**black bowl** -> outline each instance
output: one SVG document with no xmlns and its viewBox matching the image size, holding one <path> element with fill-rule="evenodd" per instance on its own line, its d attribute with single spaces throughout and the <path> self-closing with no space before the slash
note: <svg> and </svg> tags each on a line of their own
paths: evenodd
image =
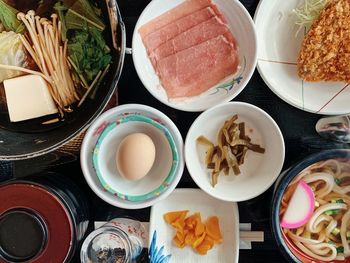
<svg viewBox="0 0 350 263">
<path fill-rule="evenodd" d="M 318 162 L 330 159 L 345 158 L 350 159 L 350 150 L 340 149 L 334 150 L 327 150 L 319 152 L 309 156 L 298 163 L 294 166 L 284 171 L 279 177 L 276 182 L 271 207 L 271 225 L 273 234 L 279 248 L 285 257 L 289 262 L 302 262 L 292 251 L 287 244 L 282 232 L 280 225 L 280 205 L 285 191 L 292 180 L 301 172 L 310 166 Z"/>
<path fill-rule="evenodd" d="M 66 117 L 64 121 L 54 124 L 42 126 L 35 121 L 28 121 L 21 124 L 14 124 L 10 122 L 7 112 L 0 114 L 0 160 L 15 160 L 26 159 L 45 154 L 58 148 L 76 136 L 86 128 L 104 109 L 116 90 L 118 81 L 122 70 L 125 52 L 125 27 L 120 14 L 118 7 L 115 10 L 115 14 L 118 19 L 117 38 L 118 50 L 113 48 L 111 32 L 111 26 L 107 26 L 105 31 L 112 50 L 113 62 L 108 73 L 98 87 L 95 98 L 86 100 L 81 107 L 75 109 L 73 113 L 69 113 Z M 108 14 L 107 6 L 101 6 L 104 14 Z"/>
</svg>

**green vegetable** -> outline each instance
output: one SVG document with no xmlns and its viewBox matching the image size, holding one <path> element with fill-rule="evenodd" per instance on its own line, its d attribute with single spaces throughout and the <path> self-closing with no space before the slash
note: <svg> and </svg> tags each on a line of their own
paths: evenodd
<svg viewBox="0 0 350 263">
<path fill-rule="evenodd" d="M 70 7 L 70 5 L 69 1 L 64 1 L 66 7 L 69 7 L 65 18 L 67 29 L 77 29 L 81 30 L 87 23 L 89 27 L 94 27 L 102 31 L 104 30 L 105 26 L 103 22 L 100 18 L 96 13 L 95 9 L 90 3 L 88 0 L 76 0 Z"/>
<path fill-rule="evenodd" d="M 336 247 L 337 253 L 337 254 L 342 253 L 344 253 L 344 247 L 343 246 L 340 246 Z M 333 246 L 336 246 L 336 244 L 332 241 L 328 241 L 327 243 Z"/>
<path fill-rule="evenodd" d="M 303 4 L 292 11 L 297 17 L 297 19 L 295 23 L 297 25 L 301 28 L 305 27 L 308 29 L 316 18 L 320 15 L 321 12 L 327 4 L 328 0 L 305 0 Z"/>
<path fill-rule="evenodd" d="M 345 203 L 343 199 L 333 199 L 332 198 L 331 203 L 339 203 L 344 204 Z"/>
<path fill-rule="evenodd" d="M 332 233 L 335 237 L 336 236 L 340 233 L 340 229 L 336 227 L 332 230 L 331 234 Z"/>
<path fill-rule="evenodd" d="M 335 178 L 334 180 L 337 185 L 340 185 L 341 184 L 341 180 L 339 178 Z"/>
<path fill-rule="evenodd" d="M 348 231 L 347 230 L 346 235 L 347 240 L 350 240 L 350 231 Z"/>
<path fill-rule="evenodd" d="M 17 10 L 4 2 L 6 1 L 0 0 L 0 21 L 3 25 L 7 31 L 13 31 L 17 33 L 22 33 L 25 29 L 23 23 L 18 20 L 17 17 L 18 10 Z"/>
<path fill-rule="evenodd" d="M 55 4 L 54 8 L 57 12 L 58 15 L 61 22 L 61 31 L 62 39 L 64 42 L 67 38 L 67 29 L 65 17 L 65 12 L 67 11 L 67 7 L 61 2 L 60 1 Z"/>
<path fill-rule="evenodd" d="M 102 34 L 102 32 L 94 28 L 87 28 L 84 30 L 77 30 L 74 35 L 70 40 L 68 44 L 68 48 L 70 61 L 77 73 L 85 84 L 89 83 L 97 76 L 98 72 L 103 70 L 107 65 L 111 63 L 112 58 L 109 47 L 107 46 Z"/>
<path fill-rule="evenodd" d="M 20 38 L 19 34 L 17 34 L 12 31 L 7 32 L 5 31 L 0 33 L 0 64 L 8 65 L 12 66 L 25 67 L 27 63 L 25 52 L 25 49 Z M 10 79 L 22 75 L 22 73 L 20 72 L 8 69 L 0 69 L 0 83 L 7 79 Z"/>
<path fill-rule="evenodd" d="M 325 214 L 330 216 L 335 215 L 337 215 L 340 211 L 340 209 L 333 209 L 325 211 Z"/>
<path fill-rule="evenodd" d="M 338 255 L 340 253 L 344 253 L 344 247 L 342 246 L 340 246 L 336 248 Z"/>
</svg>

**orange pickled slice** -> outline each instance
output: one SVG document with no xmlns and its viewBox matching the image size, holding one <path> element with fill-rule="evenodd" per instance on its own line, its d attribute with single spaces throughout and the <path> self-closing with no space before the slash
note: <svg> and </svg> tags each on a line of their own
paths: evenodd
<svg viewBox="0 0 350 263">
<path fill-rule="evenodd" d="M 207 221 L 203 223 L 201 218 L 201 214 L 197 212 L 187 218 L 188 209 L 182 211 L 177 211 L 171 212 L 164 214 L 164 218 L 167 223 L 173 226 L 176 231 L 173 241 L 177 247 L 182 248 L 186 246 L 191 246 L 195 251 L 201 255 L 205 255 L 216 244 L 222 242 L 222 235 L 220 229 L 218 216 L 209 217 Z"/>
<path fill-rule="evenodd" d="M 186 234 L 185 239 L 185 244 L 191 246 L 194 242 L 196 239 L 195 235 L 193 231 L 190 231 Z"/>
<path fill-rule="evenodd" d="M 179 211 L 169 212 L 165 214 L 164 213 L 164 218 L 167 223 L 170 224 L 174 222 L 181 217 L 185 218 L 188 212 L 188 210 L 182 210 L 184 211 Z"/>
<path fill-rule="evenodd" d="M 186 245 L 185 244 L 184 240 L 180 240 L 176 234 L 173 239 L 174 242 L 177 247 L 182 248 Z"/>
<path fill-rule="evenodd" d="M 207 235 L 206 235 L 203 241 L 200 245 L 196 247 L 196 251 L 200 254 L 202 255 L 206 255 L 209 250 L 213 248 L 214 244 L 214 241 Z"/>
<path fill-rule="evenodd" d="M 209 218 L 208 219 L 205 224 L 206 232 L 210 238 L 211 237 L 216 243 L 221 243 L 222 241 L 222 235 L 220 230 L 219 221 L 217 216 L 213 216 Z"/>
<path fill-rule="evenodd" d="M 201 236 L 200 236 L 192 243 L 192 247 L 195 248 L 199 246 L 203 241 L 206 235 L 206 234 L 204 231 Z"/>
</svg>

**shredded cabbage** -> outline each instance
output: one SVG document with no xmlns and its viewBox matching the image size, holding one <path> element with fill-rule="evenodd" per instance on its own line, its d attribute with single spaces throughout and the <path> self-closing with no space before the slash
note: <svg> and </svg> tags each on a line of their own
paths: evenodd
<svg viewBox="0 0 350 263">
<path fill-rule="evenodd" d="M 299 26 L 299 30 L 304 27 L 308 30 L 313 22 L 320 14 L 328 2 L 330 0 L 305 0 L 303 4 L 296 8 L 291 11 L 298 17 L 295 23 L 295 24 Z"/>
<path fill-rule="evenodd" d="M 26 55 L 24 47 L 20 38 L 19 34 L 13 32 L 9 32 L 3 31 L 5 32 L 0 33 L 0 64 L 14 66 L 23 67 L 27 67 Z M 0 69 L 0 83 L 7 79 L 13 78 L 22 74 L 21 72 L 10 69 Z"/>
</svg>

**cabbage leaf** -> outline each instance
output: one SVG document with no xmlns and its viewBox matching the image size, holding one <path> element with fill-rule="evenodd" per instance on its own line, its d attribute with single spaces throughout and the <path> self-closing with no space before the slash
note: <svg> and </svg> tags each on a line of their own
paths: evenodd
<svg viewBox="0 0 350 263">
<path fill-rule="evenodd" d="M 19 34 L 12 32 L 7 32 L 3 31 L 5 32 L 0 33 L 0 64 L 7 65 L 22 67 L 26 67 L 28 63 L 27 58 L 24 47 L 20 39 Z M 5 69 L 0 69 L 0 83 L 7 79 L 13 78 L 23 74 L 17 71 Z"/>
</svg>

